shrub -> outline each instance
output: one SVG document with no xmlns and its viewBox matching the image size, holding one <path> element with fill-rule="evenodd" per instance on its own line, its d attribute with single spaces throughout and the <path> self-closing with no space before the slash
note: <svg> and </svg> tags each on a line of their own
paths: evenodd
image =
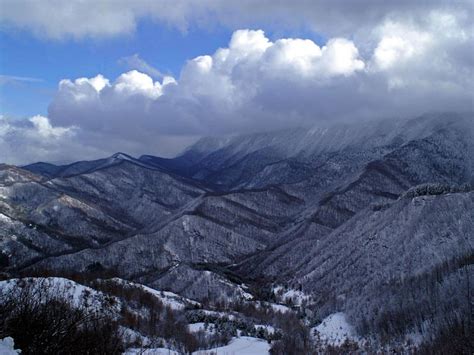
<svg viewBox="0 0 474 355">
<path fill-rule="evenodd" d="M 21 287 L 15 286 L 2 295 L 2 300 L 0 304 L 0 339 L 9 336 L 13 337 L 16 346 L 22 350 L 22 354 L 120 354 L 124 350 L 121 336 L 116 322 L 103 310 L 99 313 L 84 308 L 72 306 L 69 302 L 47 289 L 45 284 L 27 282 Z"/>
</svg>

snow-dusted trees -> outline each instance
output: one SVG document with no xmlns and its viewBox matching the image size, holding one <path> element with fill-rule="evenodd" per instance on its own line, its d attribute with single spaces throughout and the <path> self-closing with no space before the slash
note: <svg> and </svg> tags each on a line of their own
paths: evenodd
<svg viewBox="0 0 474 355">
<path fill-rule="evenodd" d="M 433 195 L 440 195 L 450 193 L 468 192 L 473 190 L 474 187 L 470 184 L 456 185 L 449 185 L 437 183 L 427 183 L 412 187 L 403 194 L 403 197 L 412 198 L 420 196 Z"/>
<path fill-rule="evenodd" d="M 425 344 L 440 342 L 445 343 L 449 341 L 457 342 L 468 341 L 468 334 L 474 331 L 472 308 L 474 300 L 472 296 L 474 289 L 471 278 L 474 274 L 474 254 L 469 253 L 462 257 L 448 260 L 440 264 L 431 271 L 407 278 L 394 278 L 389 280 L 372 294 L 352 300 L 351 304 L 347 306 L 347 311 L 354 321 L 359 334 L 367 336 L 377 336 L 382 342 L 397 339 L 403 339 L 404 335 L 410 333 L 416 333 L 423 334 L 425 339 L 430 339 Z"/>
<path fill-rule="evenodd" d="M 22 354 L 84 354 L 88 353 L 103 354 L 119 354 L 124 350 L 118 326 L 116 322 L 108 315 L 106 309 L 99 312 L 88 310 L 81 306 L 77 307 L 58 295 L 54 289 L 48 289 L 50 285 L 26 282 L 23 287 L 15 287 L 6 292 L 2 292 L 2 300 L 0 304 L 0 339 L 9 336 L 13 337 L 16 347 L 22 350 Z"/>
</svg>

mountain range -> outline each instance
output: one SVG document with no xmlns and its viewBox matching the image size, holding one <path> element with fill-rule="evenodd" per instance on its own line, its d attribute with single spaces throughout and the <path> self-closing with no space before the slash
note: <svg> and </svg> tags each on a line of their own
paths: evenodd
<svg viewBox="0 0 474 355">
<path fill-rule="evenodd" d="M 176 158 L 168 159 L 147 155 L 136 158 L 119 152 L 108 158 L 57 165 L 41 162 L 20 167 L 0 165 L 0 266 L 4 275 L 13 276 L 47 272 L 57 275 L 72 273 L 92 273 L 115 276 L 198 301 L 232 299 L 246 296 L 252 284 L 263 290 L 278 284 L 299 291 L 309 296 L 305 316 L 311 326 L 334 312 L 344 312 L 362 337 L 385 330 L 389 334 L 407 334 L 421 327 L 431 327 L 433 334 L 443 327 L 447 318 L 467 314 L 472 308 L 472 286 L 468 282 L 474 266 L 474 117 L 470 114 L 441 113 L 411 118 L 328 124 L 310 128 L 200 139 Z"/>
</svg>

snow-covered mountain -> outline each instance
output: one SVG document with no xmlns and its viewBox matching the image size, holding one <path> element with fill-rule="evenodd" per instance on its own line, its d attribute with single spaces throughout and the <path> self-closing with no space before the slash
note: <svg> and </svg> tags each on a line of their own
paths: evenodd
<svg viewBox="0 0 474 355">
<path fill-rule="evenodd" d="M 436 334 L 447 319 L 470 309 L 464 295 L 473 285 L 460 282 L 466 274 L 472 273 L 472 258 L 474 254 L 474 119 L 473 115 L 437 114 L 408 119 L 368 121 L 236 136 L 203 138 L 175 159 L 166 159 L 145 155 L 136 159 L 120 152 L 104 159 L 60 166 L 44 163 L 31 164 L 22 168 L 4 165 L 0 167 L 0 262 L 4 275 L 15 276 L 46 272 L 59 275 L 75 273 L 116 276 L 199 301 L 254 299 L 269 296 L 263 290 L 275 283 L 301 289 L 308 296 L 302 316 L 314 327 L 317 320 L 342 310 L 361 335 L 376 333 L 377 327 L 396 327 L 400 337 L 423 325 L 424 336 Z M 403 318 L 402 325 L 387 321 L 390 316 Z M 437 294 L 430 298 L 419 296 L 427 289 Z"/>
</svg>

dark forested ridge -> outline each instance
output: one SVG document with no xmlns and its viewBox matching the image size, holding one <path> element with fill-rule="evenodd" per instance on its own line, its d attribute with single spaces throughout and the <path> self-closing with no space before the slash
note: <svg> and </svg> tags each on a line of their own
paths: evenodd
<svg viewBox="0 0 474 355">
<path fill-rule="evenodd" d="M 120 152 L 108 158 L 59 166 L 41 162 L 22 167 L 0 165 L 0 266 L 3 279 L 28 277 L 33 286 L 4 281 L 2 292 L 21 292 L 21 312 L 11 312 L 13 301 L 3 302 L 1 338 L 9 335 L 22 344 L 15 324 L 35 310 L 48 317 L 62 310 L 84 323 L 84 334 L 70 335 L 75 341 L 94 328 L 110 335 L 110 344 L 94 340 L 93 346 L 117 353 L 128 347 L 166 347 L 183 353 L 225 345 L 237 333 L 267 340 L 274 354 L 336 352 L 393 350 L 426 353 L 469 353 L 473 352 L 474 263 L 474 119 L 473 115 L 436 114 L 403 120 L 364 122 L 227 137 L 203 138 L 173 160 L 146 155 L 136 159 Z M 111 299 L 122 307 L 119 312 L 110 304 L 114 326 L 107 327 L 98 319 L 87 317 L 89 305 L 77 307 L 57 297 L 47 297 L 49 308 L 30 299 L 37 285 L 52 285 L 63 290 L 65 283 Z M 351 330 L 336 341 L 326 334 L 325 325 L 341 315 Z M 39 276 L 65 277 L 73 281 L 37 282 Z M 193 333 L 187 324 L 206 324 L 206 328 Z"/>
</svg>

